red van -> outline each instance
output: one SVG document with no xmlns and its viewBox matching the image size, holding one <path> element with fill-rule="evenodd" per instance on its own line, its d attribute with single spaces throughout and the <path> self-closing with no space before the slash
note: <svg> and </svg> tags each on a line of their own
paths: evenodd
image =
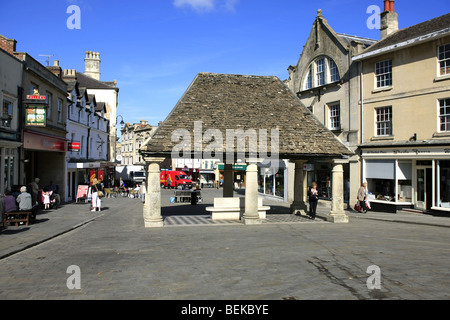
<svg viewBox="0 0 450 320">
<path fill-rule="evenodd" d="M 160 183 L 161 187 L 166 188 L 168 187 L 173 188 L 177 188 L 181 185 L 184 188 L 192 188 L 193 183 L 183 171 L 161 171 L 160 179 Z"/>
</svg>

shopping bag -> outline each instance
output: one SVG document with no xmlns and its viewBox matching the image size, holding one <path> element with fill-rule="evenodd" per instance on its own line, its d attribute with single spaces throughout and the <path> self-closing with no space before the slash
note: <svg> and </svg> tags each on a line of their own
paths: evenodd
<svg viewBox="0 0 450 320">
<path fill-rule="evenodd" d="M 368 201 L 365 202 L 366 209 L 371 209 L 370 202 Z"/>
<path fill-rule="evenodd" d="M 359 203 L 359 201 L 355 204 L 354 209 L 356 211 L 361 212 L 361 208 L 362 209 Z"/>
</svg>

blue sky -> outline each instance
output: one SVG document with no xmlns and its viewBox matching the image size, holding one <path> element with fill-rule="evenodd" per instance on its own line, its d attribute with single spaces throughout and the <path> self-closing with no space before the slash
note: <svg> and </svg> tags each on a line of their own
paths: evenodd
<svg viewBox="0 0 450 320">
<path fill-rule="evenodd" d="M 126 122 L 135 123 L 144 118 L 154 125 L 164 120 L 199 72 L 206 72 L 278 76 L 282 80 L 287 79 L 287 66 L 296 64 L 309 34 L 318 9 L 322 9 L 324 17 L 336 32 L 379 39 L 379 31 L 369 29 L 366 23 L 370 16 L 366 9 L 371 5 L 377 5 L 383 10 L 383 0 L 319 0 L 315 1 L 295 0 L 140 0 L 133 1 L 113 0 L 87 0 L 9 1 L 1 0 L 0 34 L 18 41 L 17 50 L 27 52 L 46 66 L 46 58 L 38 55 L 56 55 L 49 60 L 58 59 L 63 69 L 75 69 L 84 72 L 85 50 L 100 52 L 101 64 L 101 81 L 117 81 L 120 89 L 118 113 Z M 399 17 L 399 27 L 403 28 L 450 12 L 450 0 L 396 0 L 395 4 Z M 72 16 L 66 10 L 71 4 L 80 7 L 80 29 L 68 29 L 67 20 Z"/>
</svg>

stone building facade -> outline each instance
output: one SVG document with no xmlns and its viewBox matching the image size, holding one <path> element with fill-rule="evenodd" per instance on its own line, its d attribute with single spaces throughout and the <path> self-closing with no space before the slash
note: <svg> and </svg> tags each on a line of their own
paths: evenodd
<svg viewBox="0 0 450 320">
<path fill-rule="evenodd" d="M 437 210 L 441 212 L 450 212 L 450 13 L 403 29 L 398 30 L 398 15 L 392 7 L 381 14 L 382 28 L 380 41 L 354 57 L 354 61 L 362 64 L 362 76 L 361 107 L 364 111 L 361 118 L 362 142 L 360 146 L 362 166 L 362 179 L 367 180 L 369 189 L 372 193 L 372 207 L 379 210 L 394 212 L 402 208 L 413 208 L 421 210 Z"/>
<path fill-rule="evenodd" d="M 289 77 L 285 82 L 290 89 L 296 94 L 304 106 L 310 110 L 324 126 L 330 130 L 353 151 L 357 150 L 360 140 L 360 121 L 361 111 L 357 102 L 359 97 L 359 64 L 352 61 L 352 55 L 357 54 L 377 41 L 376 40 L 336 33 L 329 25 L 327 21 L 322 15 L 322 11 L 318 9 L 318 13 L 297 65 L 288 67 Z M 307 174 L 307 179 L 309 186 L 313 181 L 317 182 L 321 199 L 330 200 L 332 196 L 331 162 L 312 160 L 305 167 Z M 352 203 L 356 202 L 356 197 L 361 181 L 358 154 L 348 158 L 348 163 L 344 164 L 345 194 L 346 200 Z"/>
</svg>

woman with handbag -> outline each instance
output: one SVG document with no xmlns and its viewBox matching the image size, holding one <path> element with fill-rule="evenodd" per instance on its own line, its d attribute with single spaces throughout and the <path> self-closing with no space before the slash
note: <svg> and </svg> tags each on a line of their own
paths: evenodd
<svg viewBox="0 0 450 320">
<path fill-rule="evenodd" d="M 357 201 L 358 199 L 359 203 L 362 213 L 367 213 L 366 203 L 365 205 L 366 198 L 367 182 L 364 182 L 362 186 L 359 188 L 357 196 Z"/>
<path fill-rule="evenodd" d="M 92 207 L 91 211 L 93 212 L 98 211 L 96 210 L 101 211 L 101 199 L 103 196 L 103 188 L 100 182 L 95 178 L 94 177 L 92 184 L 91 191 Z"/>
<path fill-rule="evenodd" d="M 308 196 L 310 211 L 310 219 L 315 220 L 316 212 L 319 196 L 318 197 L 317 183 L 315 182 L 314 181 L 311 185 L 311 186 L 308 191 Z"/>
</svg>

